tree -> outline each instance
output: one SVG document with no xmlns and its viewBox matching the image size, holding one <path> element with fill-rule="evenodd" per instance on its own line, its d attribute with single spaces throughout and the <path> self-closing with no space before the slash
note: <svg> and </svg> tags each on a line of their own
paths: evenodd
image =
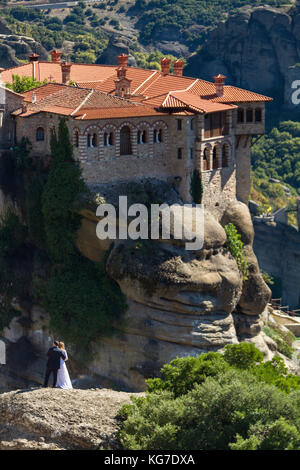
<svg viewBox="0 0 300 470">
<path fill-rule="evenodd" d="M 85 184 L 81 176 L 81 171 L 73 157 L 73 149 L 70 141 L 69 134 L 65 119 L 61 119 L 59 124 L 58 135 L 53 130 L 51 141 L 51 163 L 47 182 L 43 193 L 42 204 L 42 210 L 44 219 L 46 240 L 49 255 L 52 260 L 56 262 L 61 262 L 65 261 L 75 253 L 74 243 L 74 238 L 79 227 L 81 219 L 79 215 L 74 209 L 74 204 L 78 199 L 81 193 L 87 191 Z"/>
<path fill-rule="evenodd" d="M 190 192 L 194 203 L 199 204 L 201 204 L 203 195 L 203 186 L 202 182 L 201 175 L 198 169 L 194 169 L 191 177 L 190 188 Z"/>
<path fill-rule="evenodd" d="M 12 83 L 6 83 L 6 87 L 12 90 L 17 93 L 22 93 L 29 90 L 33 89 L 48 83 L 48 80 L 46 79 L 42 82 L 37 80 L 37 79 L 27 76 L 23 76 L 22 78 L 18 75 L 13 74 L 12 77 L 13 80 Z"/>
</svg>

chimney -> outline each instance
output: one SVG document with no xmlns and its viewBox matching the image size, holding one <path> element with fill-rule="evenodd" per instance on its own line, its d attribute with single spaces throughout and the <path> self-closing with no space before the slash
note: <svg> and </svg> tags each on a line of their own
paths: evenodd
<svg viewBox="0 0 300 470">
<path fill-rule="evenodd" d="M 30 62 L 37 62 L 39 58 L 39 55 L 35 53 L 33 53 L 28 56 Z"/>
<path fill-rule="evenodd" d="M 37 97 L 36 92 L 33 92 L 32 99 L 32 103 L 36 103 L 37 99 Z"/>
<path fill-rule="evenodd" d="M 163 75 L 165 75 L 169 74 L 170 64 L 171 60 L 169 58 L 165 57 L 161 58 L 161 70 Z"/>
<path fill-rule="evenodd" d="M 183 71 L 184 61 L 183 61 L 179 59 L 173 62 L 174 70 L 174 75 L 176 76 L 180 76 L 180 78 L 183 74 Z"/>
<path fill-rule="evenodd" d="M 217 96 L 220 97 L 224 96 L 224 88 L 226 76 L 219 74 L 215 76 L 214 77 L 216 93 Z"/>
<path fill-rule="evenodd" d="M 60 63 L 62 54 L 61 52 L 55 49 L 50 52 L 51 57 L 51 61 L 54 63 Z"/>
<path fill-rule="evenodd" d="M 128 55 L 127 55 L 123 53 L 124 54 L 122 54 L 118 56 L 117 57 L 118 61 L 118 65 L 119 67 L 123 67 L 126 68 L 128 64 Z"/>
<path fill-rule="evenodd" d="M 70 63 L 65 62 L 61 62 L 62 78 L 62 83 L 65 84 L 70 81 L 70 77 L 71 69 L 72 64 Z"/>
<path fill-rule="evenodd" d="M 26 113 L 27 111 L 27 106 L 24 102 L 22 105 L 22 113 Z"/>
<path fill-rule="evenodd" d="M 32 78 L 34 79 L 38 79 L 37 72 L 38 67 L 38 63 L 39 55 L 35 53 L 33 53 L 28 56 L 29 60 L 32 65 Z"/>
</svg>

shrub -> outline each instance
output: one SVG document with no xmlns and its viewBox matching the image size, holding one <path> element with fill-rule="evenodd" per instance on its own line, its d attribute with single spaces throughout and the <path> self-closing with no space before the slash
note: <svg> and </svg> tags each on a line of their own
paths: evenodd
<svg viewBox="0 0 300 470">
<path fill-rule="evenodd" d="M 274 445 L 276 430 L 271 426 L 283 418 L 292 428 L 288 429 L 289 433 L 285 436 L 282 430 L 278 435 L 277 448 L 281 449 L 291 446 L 299 448 L 298 434 L 300 425 L 299 392 L 290 395 L 286 395 L 274 386 L 262 383 L 253 377 L 248 371 L 238 370 L 229 370 L 214 377 L 209 377 L 201 384 L 196 384 L 194 388 L 186 394 L 175 398 L 171 392 L 163 391 L 149 394 L 144 398 L 133 399 L 133 405 L 123 408 L 122 415 L 125 419 L 120 434 L 120 439 L 125 449 L 136 450 L 218 450 L 234 448 L 234 444 L 241 446 L 241 439 L 249 439 L 254 426 L 262 425 L 266 431 L 260 438 L 264 440 L 264 445 Z M 259 446 L 259 436 L 254 443 L 252 437 L 252 447 Z"/>
<path fill-rule="evenodd" d="M 229 223 L 224 227 L 227 236 L 227 240 L 226 245 L 231 254 L 235 258 L 238 267 L 242 275 L 244 280 L 247 280 L 249 272 L 248 264 L 246 260 L 244 250 L 244 246 L 241 237 L 233 223 Z"/>
</svg>

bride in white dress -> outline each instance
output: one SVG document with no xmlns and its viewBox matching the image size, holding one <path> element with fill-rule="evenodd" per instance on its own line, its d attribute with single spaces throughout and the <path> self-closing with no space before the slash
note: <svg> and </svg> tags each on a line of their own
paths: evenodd
<svg viewBox="0 0 300 470">
<path fill-rule="evenodd" d="M 66 350 L 65 351 L 65 346 L 63 342 L 59 342 L 59 347 L 65 355 L 67 359 L 63 360 L 61 357 L 60 362 L 60 368 L 58 371 L 56 387 L 58 388 L 67 389 L 73 389 L 73 388 L 65 361 L 69 360 L 68 359 L 68 356 Z"/>
</svg>

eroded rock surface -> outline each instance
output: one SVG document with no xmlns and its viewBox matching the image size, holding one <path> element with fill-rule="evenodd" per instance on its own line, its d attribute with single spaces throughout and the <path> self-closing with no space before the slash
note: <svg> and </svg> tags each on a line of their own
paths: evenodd
<svg viewBox="0 0 300 470">
<path fill-rule="evenodd" d="M 300 7 L 286 8 L 286 11 L 266 6 L 253 8 L 249 6 L 244 8 L 235 15 L 230 15 L 226 22 L 219 24 L 208 36 L 207 42 L 203 45 L 199 53 L 191 57 L 189 65 L 185 70 L 185 74 L 192 76 L 199 76 L 203 79 L 211 80 L 215 74 L 222 73 L 227 76 L 227 82 L 231 84 L 273 96 L 284 96 L 285 105 L 292 107 L 291 95 L 294 91 L 291 85 L 293 81 L 299 79 L 300 43 L 299 25 L 300 21 Z"/>
<path fill-rule="evenodd" d="M 116 436 L 120 423 L 117 417 L 119 411 L 123 404 L 130 403 L 131 394 L 104 389 L 84 390 L 63 390 L 62 389 L 41 389 L 19 390 L 12 392 L 0 394 L 0 450 L 28 449 L 43 450 L 76 449 L 92 449 L 105 448 L 116 449 L 120 447 Z"/>
</svg>

